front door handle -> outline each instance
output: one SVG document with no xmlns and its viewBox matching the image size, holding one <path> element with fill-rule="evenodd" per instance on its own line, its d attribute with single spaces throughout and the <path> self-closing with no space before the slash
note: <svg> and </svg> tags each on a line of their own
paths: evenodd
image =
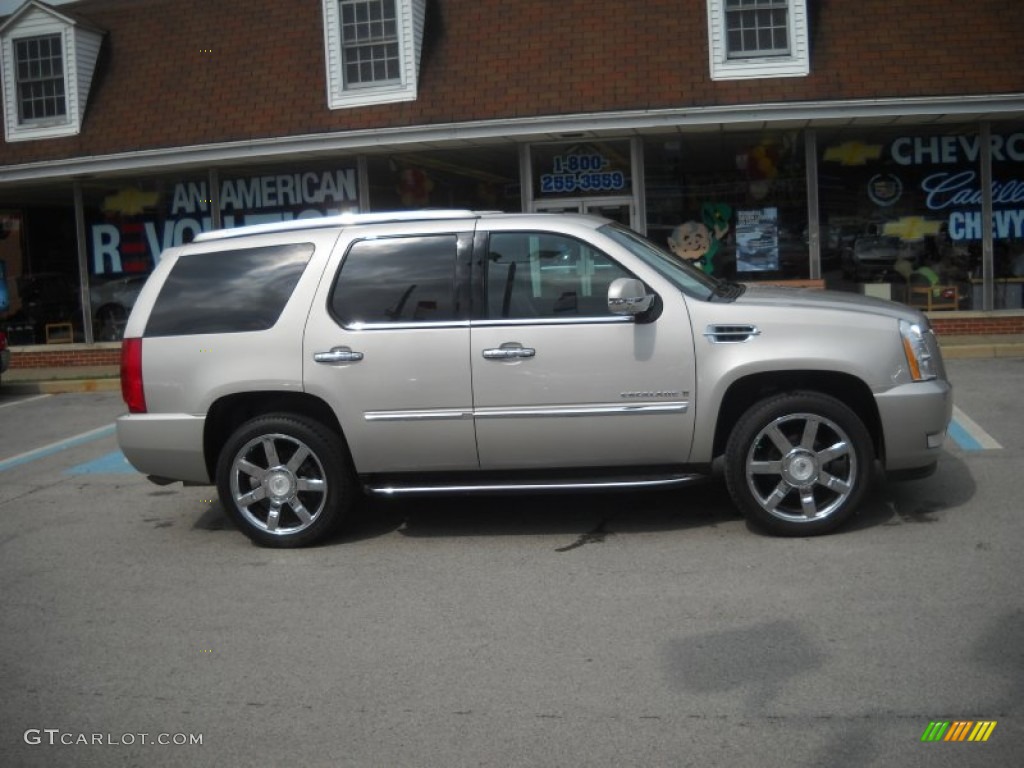
<svg viewBox="0 0 1024 768">
<path fill-rule="evenodd" d="M 327 352 L 318 352 L 314 353 L 313 358 L 315 362 L 329 364 L 338 363 L 357 362 L 363 360 L 363 352 L 353 351 L 348 347 L 342 346 L 333 348 Z"/>
<path fill-rule="evenodd" d="M 485 359 L 492 360 L 521 359 L 531 358 L 535 356 L 536 352 L 534 348 L 525 347 L 518 343 L 512 342 L 508 342 L 497 348 L 484 349 L 482 354 Z"/>
</svg>

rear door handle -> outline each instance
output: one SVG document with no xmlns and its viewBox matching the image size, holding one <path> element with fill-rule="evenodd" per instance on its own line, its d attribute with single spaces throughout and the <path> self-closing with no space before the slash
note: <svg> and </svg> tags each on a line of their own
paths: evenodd
<svg viewBox="0 0 1024 768">
<path fill-rule="evenodd" d="M 512 342 L 508 342 L 497 348 L 484 349 L 482 354 L 485 359 L 492 360 L 520 359 L 531 358 L 535 356 L 536 352 L 534 348 L 525 347 L 518 343 Z"/>
<path fill-rule="evenodd" d="M 318 352 L 314 353 L 313 358 L 315 362 L 327 364 L 339 363 L 356 362 L 361 361 L 364 356 L 362 352 L 352 351 L 349 347 L 343 346 L 333 348 L 327 352 Z"/>
</svg>

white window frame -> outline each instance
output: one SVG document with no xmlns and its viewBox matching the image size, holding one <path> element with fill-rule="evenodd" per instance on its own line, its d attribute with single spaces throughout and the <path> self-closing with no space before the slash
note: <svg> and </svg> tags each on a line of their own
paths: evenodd
<svg viewBox="0 0 1024 768">
<path fill-rule="evenodd" d="M 393 61 L 399 70 L 394 77 L 362 79 L 349 78 L 349 70 L 352 65 L 346 60 L 345 53 L 349 46 L 345 39 L 345 6 L 365 6 L 376 5 L 383 10 L 383 4 L 389 0 L 337 0 L 342 9 L 341 29 L 342 33 L 342 69 L 343 86 L 347 91 L 359 88 L 373 88 L 391 86 L 401 81 L 401 48 L 398 24 L 398 13 L 400 4 L 399 0 L 390 0 L 395 16 L 390 21 L 395 27 L 393 34 L 381 37 L 374 41 L 362 39 L 352 44 L 352 48 L 371 53 L 373 48 L 394 46 L 394 57 L 389 52 L 382 61 L 387 62 Z M 367 25 L 383 25 L 387 23 L 382 16 L 380 21 L 366 22 Z M 373 67 L 372 57 L 369 61 L 369 67 Z M 356 68 L 361 68 L 365 64 L 361 62 Z M 356 26 L 361 26 L 357 21 Z"/>
<path fill-rule="evenodd" d="M 750 56 L 738 55 L 730 57 L 727 43 L 726 0 L 707 0 L 708 18 L 710 70 L 712 80 L 727 80 L 807 76 L 810 71 L 809 42 L 806 0 L 787 0 L 787 10 L 789 54 L 754 55 Z"/>
<path fill-rule="evenodd" d="M 64 35 L 58 32 L 11 38 L 15 79 L 15 101 L 17 105 L 18 123 L 23 126 L 35 127 L 66 123 L 68 119 L 67 78 L 67 61 L 64 51 L 65 46 Z M 40 99 L 45 102 L 59 100 L 62 108 L 60 113 L 48 116 L 26 118 L 23 113 L 24 99 L 21 87 L 26 83 L 20 78 L 21 60 L 18 55 L 20 47 L 33 42 L 39 43 L 56 40 L 60 48 L 59 55 L 48 57 L 60 62 L 60 74 L 42 78 L 30 79 L 28 82 L 61 81 L 61 95 L 43 95 Z M 33 97 L 32 101 L 39 100 Z"/>
<path fill-rule="evenodd" d="M 5 35 L 0 56 L 3 60 L 3 93 L 5 124 L 5 140 L 11 142 L 78 135 L 79 126 L 73 50 L 73 35 L 69 34 L 66 25 L 55 22 L 44 27 L 35 28 L 27 35 Z M 63 115 L 46 118 L 22 120 L 16 57 L 16 43 L 20 41 L 59 35 L 61 42 L 63 69 L 65 110 Z"/>
<path fill-rule="evenodd" d="M 322 0 L 324 21 L 326 69 L 328 106 L 332 109 L 338 109 L 386 103 L 415 100 L 417 95 L 418 57 L 415 35 L 422 30 L 422 3 L 417 3 L 412 0 L 395 0 L 397 41 L 400 73 L 397 79 L 379 83 L 359 83 L 349 86 L 345 82 L 340 0 Z"/>
</svg>

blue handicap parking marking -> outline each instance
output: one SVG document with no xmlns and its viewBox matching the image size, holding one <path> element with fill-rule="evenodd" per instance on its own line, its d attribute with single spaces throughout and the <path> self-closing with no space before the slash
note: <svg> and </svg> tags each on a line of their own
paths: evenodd
<svg viewBox="0 0 1024 768">
<path fill-rule="evenodd" d="M 953 412 L 953 418 L 948 429 L 948 435 L 962 450 L 969 451 L 998 450 L 1003 446 L 959 408 L 954 405 Z"/>
<path fill-rule="evenodd" d="M 113 434 L 115 430 L 115 425 L 111 424 L 48 444 L 39 448 L 28 451 L 6 459 L 0 460 L 0 473 L 34 461 L 54 455 L 62 451 L 94 441 Z"/>
<path fill-rule="evenodd" d="M 134 474 L 138 471 L 130 465 L 120 450 L 110 453 L 88 462 L 66 469 L 65 474 L 77 475 L 86 474 Z"/>
<path fill-rule="evenodd" d="M 950 437 L 962 450 L 971 451 L 976 451 L 983 450 L 983 446 L 973 437 L 968 433 L 966 429 L 954 419 L 949 426 L 948 433 Z"/>
</svg>

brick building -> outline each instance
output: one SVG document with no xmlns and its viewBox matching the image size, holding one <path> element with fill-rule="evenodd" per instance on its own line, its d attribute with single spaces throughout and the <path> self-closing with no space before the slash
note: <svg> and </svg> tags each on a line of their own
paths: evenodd
<svg viewBox="0 0 1024 768">
<path fill-rule="evenodd" d="M 0 319 L 16 346 L 67 338 L 86 343 L 117 339 L 124 312 L 161 250 L 209 228 L 346 211 L 428 207 L 596 212 L 624 222 L 728 278 L 746 281 L 824 279 L 829 287 L 920 303 L 956 330 L 1021 330 L 1021 282 L 1024 277 L 1024 59 L 1015 4 L 996 0 L 861 0 L 652 0 L 636 3 L 572 0 L 300 0 L 238 4 L 213 0 L 0 0 L 0 42 L 4 137 L 0 146 L 0 256 L 8 298 Z"/>
</svg>

